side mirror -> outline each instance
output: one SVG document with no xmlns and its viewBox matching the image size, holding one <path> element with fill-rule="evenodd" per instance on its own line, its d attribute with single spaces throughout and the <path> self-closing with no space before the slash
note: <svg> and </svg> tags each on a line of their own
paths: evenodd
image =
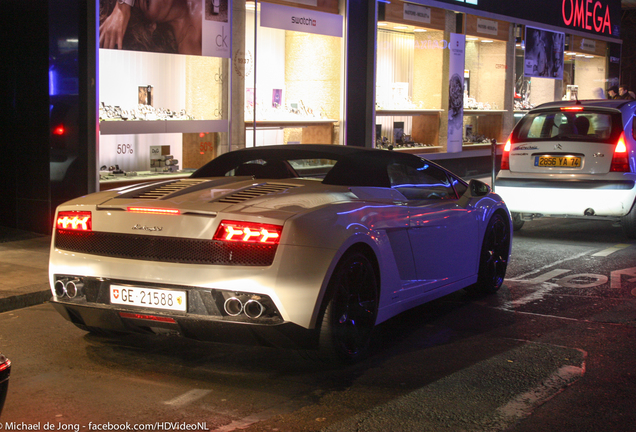
<svg viewBox="0 0 636 432">
<path fill-rule="evenodd" d="M 491 192 L 490 186 L 483 182 L 479 180 L 475 179 L 471 179 L 469 182 L 469 186 L 470 192 L 473 197 L 477 197 L 484 196 Z"/>
</svg>

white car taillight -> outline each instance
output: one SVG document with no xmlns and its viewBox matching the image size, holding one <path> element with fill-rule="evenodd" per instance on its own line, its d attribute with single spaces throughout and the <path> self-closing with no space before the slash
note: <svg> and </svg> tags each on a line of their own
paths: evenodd
<svg viewBox="0 0 636 432">
<path fill-rule="evenodd" d="M 90 211 L 59 211 L 56 223 L 56 228 L 59 229 L 75 231 L 92 231 L 92 215 Z"/>
<path fill-rule="evenodd" d="M 610 172 L 630 172 L 628 154 L 625 142 L 625 137 L 624 132 L 622 132 L 616 145 L 612 159 L 611 163 Z"/>
<path fill-rule="evenodd" d="M 503 170 L 510 170 L 509 161 L 509 155 L 511 147 L 512 142 L 511 141 L 511 137 L 509 137 L 504 147 L 501 161 L 501 165 L 500 169 Z"/>
<path fill-rule="evenodd" d="M 213 238 L 215 240 L 234 242 L 269 244 L 278 244 L 282 231 L 282 226 L 276 225 L 224 220 L 220 224 Z"/>
</svg>

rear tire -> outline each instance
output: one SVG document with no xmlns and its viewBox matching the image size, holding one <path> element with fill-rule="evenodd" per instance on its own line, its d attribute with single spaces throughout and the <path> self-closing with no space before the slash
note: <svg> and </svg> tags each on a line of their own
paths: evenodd
<svg viewBox="0 0 636 432">
<path fill-rule="evenodd" d="M 512 221 L 513 231 L 519 231 L 523 226 L 525 222 L 521 217 L 521 214 L 512 212 L 511 215 Z"/>
<path fill-rule="evenodd" d="M 492 294 L 499 290 L 504 281 L 506 272 L 510 249 L 510 232 L 507 220 L 499 213 L 495 213 L 491 218 L 486 229 L 481 250 L 479 267 L 478 280 L 476 284 L 466 288 L 471 294 L 482 295 Z"/>
<path fill-rule="evenodd" d="M 621 218 L 621 225 L 625 236 L 631 239 L 636 238 L 636 204 L 633 205 L 629 213 Z"/>
<path fill-rule="evenodd" d="M 373 330 L 377 316 L 378 300 L 378 280 L 373 264 L 367 256 L 361 252 L 353 252 L 347 254 L 339 263 L 329 283 L 328 292 L 331 296 L 324 312 L 320 327 L 318 356 L 319 360 L 330 363 L 339 363 L 352 364 L 365 358 L 369 354 Z"/>
</svg>

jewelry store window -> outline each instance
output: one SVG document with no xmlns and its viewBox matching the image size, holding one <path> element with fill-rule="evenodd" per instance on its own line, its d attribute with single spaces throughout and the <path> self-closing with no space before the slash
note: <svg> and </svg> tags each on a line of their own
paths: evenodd
<svg viewBox="0 0 636 432">
<path fill-rule="evenodd" d="M 267 145 L 308 143 L 319 144 L 341 144 L 343 139 L 340 129 L 342 114 L 341 110 L 343 89 L 343 19 L 339 12 L 339 0 L 313 1 L 298 2 L 297 7 L 263 1 L 247 1 L 245 17 L 244 86 L 244 116 L 247 147 Z"/>
<path fill-rule="evenodd" d="M 217 155 L 228 138 L 227 74 L 231 52 L 231 41 L 224 36 L 231 34 L 231 12 L 228 8 L 228 1 L 194 0 L 155 5 L 137 0 L 98 0 L 100 21 L 99 79 L 99 147 L 100 189 L 108 189 L 151 179 L 186 177 Z M 221 44 L 210 44 L 218 38 L 222 34 Z"/>
<path fill-rule="evenodd" d="M 506 79 L 507 73 L 512 73 L 512 68 L 508 68 L 507 54 L 510 26 L 507 22 L 483 18 L 471 15 L 466 15 L 466 36 L 464 82 L 463 148 L 468 149 L 486 146 L 490 146 L 491 139 L 496 139 L 498 143 L 502 142 L 510 131 L 503 131 L 505 114 L 509 113 L 506 109 Z"/>
<path fill-rule="evenodd" d="M 572 37 L 563 33 L 529 26 L 519 26 L 516 30 L 516 47 L 515 51 L 516 65 L 515 110 L 515 123 L 531 109 L 543 103 L 559 100 L 575 100 L 579 98 L 594 98 L 594 87 L 601 88 L 603 84 L 600 76 L 605 77 L 606 71 L 604 62 L 587 61 L 595 56 L 589 55 L 588 59 L 583 60 L 584 54 L 568 48 L 572 43 Z M 594 67 L 599 66 L 598 70 L 587 69 L 586 63 Z M 579 83 L 584 84 L 580 88 Z M 579 65 L 581 69 L 579 74 Z"/>
<path fill-rule="evenodd" d="M 608 81 L 608 62 L 607 55 L 608 47 L 606 42 L 576 35 L 568 35 L 564 58 L 563 89 L 563 100 L 606 98 L 604 90 Z"/>
<path fill-rule="evenodd" d="M 379 3 L 377 31 L 376 106 L 376 147 L 412 153 L 428 153 L 442 151 L 445 143 L 440 142 L 441 116 L 444 111 L 442 101 L 443 85 L 448 83 L 443 77 L 444 63 L 444 50 L 449 45 L 445 38 L 446 10 L 396 1 L 388 3 Z"/>
</svg>

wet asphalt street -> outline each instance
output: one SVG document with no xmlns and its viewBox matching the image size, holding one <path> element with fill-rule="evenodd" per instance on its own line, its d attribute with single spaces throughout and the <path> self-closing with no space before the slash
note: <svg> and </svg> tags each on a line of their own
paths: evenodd
<svg viewBox="0 0 636 432">
<path fill-rule="evenodd" d="M 90 336 L 65 321 L 47 303 L 0 313 L 0 349 L 13 360 L 9 394 L 0 422 L 5 430 L 129 430 L 308 431 L 631 431 L 636 423 L 636 242 L 623 238 L 620 228 L 605 223 L 564 220 L 530 221 L 515 237 L 505 286 L 494 296 L 474 298 L 462 291 L 408 312 L 377 327 L 374 356 L 359 365 L 337 368 L 307 361 L 294 352 L 262 348 L 208 344 L 174 338 L 129 336 L 113 339 Z"/>
</svg>

